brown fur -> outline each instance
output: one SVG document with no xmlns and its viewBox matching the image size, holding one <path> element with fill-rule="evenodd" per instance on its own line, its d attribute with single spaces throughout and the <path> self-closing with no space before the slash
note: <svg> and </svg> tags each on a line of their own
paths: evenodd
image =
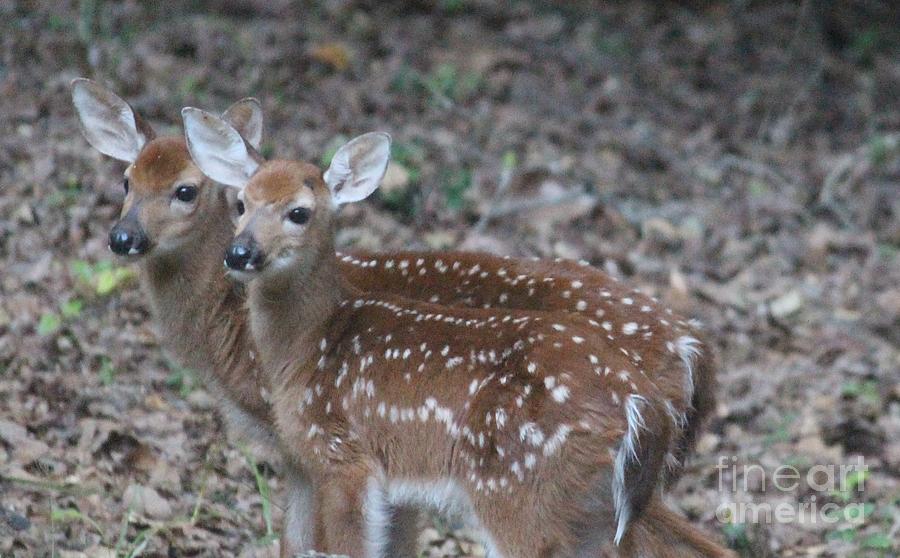
<svg viewBox="0 0 900 558">
<path fill-rule="evenodd" d="M 623 408 L 638 395 L 653 406 L 661 399 L 657 385 L 634 367 L 639 363 L 611 339 L 605 340 L 589 318 L 573 315 L 450 308 L 364 293 L 342 280 L 333 253 L 333 222 L 327 189 L 320 179 L 313 184 L 314 197 L 308 205 L 317 208 L 307 227 L 285 229 L 282 222 L 287 203 L 302 195 L 303 184 L 295 179 L 293 193 L 285 189 L 285 176 L 304 176 L 306 167 L 279 162 L 264 165 L 246 187 L 247 212 L 237 229 L 253 236 L 265 251 L 267 265 L 250 287 L 249 302 L 252 328 L 273 393 L 276 424 L 286 452 L 294 466 L 310 475 L 320 503 L 316 547 L 322 550 L 362 556 L 362 503 L 375 483 L 380 491 L 415 478 L 452 483 L 502 555 L 524 557 L 591 555 L 599 552 L 616 531 L 612 498 L 613 461 L 633 423 Z M 650 433 L 665 432 L 671 427 L 663 412 L 643 412 L 643 424 Z M 630 494 L 652 493 L 656 475 L 638 477 L 650 490 L 627 488 Z M 656 446 L 645 439 L 641 451 L 664 453 L 670 444 Z M 327 533 L 333 525 L 345 530 L 340 543 Z"/>
<path fill-rule="evenodd" d="M 178 177 L 188 166 L 192 165 L 184 137 L 162 137 L 150 141 L 145 145 L 136 161 L 131 166 L 129 179 L 135 192 L 142 194 L 153 194 L 170 190 Z"/>
<path fill-rule="evenodd" d="M 384 254 L 360 252 L 339 256 L 342 275 L 363 291 L 389 292 L 411 298 L 453 306 L 558 311 L 586 316 L 601 324 L 607 321 L 614 329 L 603 334 L 614 339 L 617 345 L 641 357 L 645 372 L 683 419 L 674 425 L 679 433 L 671 452 L 679 463 L 689 454 L 705 422 L 715 408 L 716 372 L 714 353 L 703 332 L 683 318 L 662 307 L 657 301 L 583 262 L 515 259 L 480 253 L 447 251 L 438 253 L 428 253 L 407 251 Z M 666 344 L 685 336 L 696 338 L 699 342 L 694 371 L 694 391 L 691 400 L 685 400 L 683 382 L 686 373 L 680 357 L 668 350 Z M 649 326 L 633 335 L 622 334 L 622 326 L 630 321 Z M 424 257 L 428 273 L 419 274 L 419 268 L 408 266 Z M 681 474 L 682 467 L 671 467 L 667 479 L 671 482 Z M 434 264 L 441 261 L 447 270 L 442 272 Z M 626 297 L 634 300 L 630 306 L 621 303 Z M 571 287 L 575 281 L 582 283 L 576 288 Z"/>
<path fill-rule="evenodd" d="M 321 182 L 321 171 L 313 164 L 296 164 L 286 161 L 272 161 L 265 164 L 258 172 L 264 175 L 268 187 L 264 189 L 255 188 L 246 190 L 245 195 L 261 203 L 280 204 L 289 200 L 298 194 L 297 184 L 302 184 L 306 186 Z"/>
</svg>

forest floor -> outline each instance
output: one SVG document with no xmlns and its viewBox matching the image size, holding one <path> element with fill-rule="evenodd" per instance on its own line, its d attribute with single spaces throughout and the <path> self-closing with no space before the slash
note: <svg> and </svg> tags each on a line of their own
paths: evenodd
<svg viewBox="0 0 900 558">
<path fill-rule="evenodd" d="M 318 161 L 343 138 L 371 130 L 388 130 L 395 139 L 393 170 L 377 198 L 344 212 L 338 240 L 342 247 L 438 249 L 456 247 L 520 256 L 584 258 L 704 323 L 719 355 L 719 408 L 668 502 L 746 556 L 891 556 L 900 552 L 900 61 L 896 13 L 877 2 L 850 2 L 828 13 L 816 2 L 614 3 L 495 3 L 478 0 L 395 2 L 329 1 L 320 6 L 276 0 L 209 0 L 200 14 L 165 2 L 0 2 L 0 426 L 0 556 L 268 556 L 274 552 L 282 483 L 272 467 L 226 441 L 211 395 L 159 349 L 134 271 L 113 259 L 106 246 L 108 229 L 120 210 L 122 165 L 95 152 L 79 134 L 69 97 L 69 80 L 85 75 L 108 83 L 159 129 L 179 133 L 179 109 L 188 104 L 216 111 L 249 94 L 261 99 L 266 113 L 264 154 Z M 468 533 L 437 519 L 421 536 L 426 556 L 482 556 Z M 717 519 L 716 510 L 731 501 L 783 507 L 785 520 L 745 522 Z M 783 491 L 771 481 L 780 467 L 795 467 L 801 480 Z M 862 457 L 867 470 L 849 469 L 843 486 L 828 482 L 830 466 L 857 465 Z M 793 520 L 791 514 L 827 503 L 831 511 Z"/>
</svg>

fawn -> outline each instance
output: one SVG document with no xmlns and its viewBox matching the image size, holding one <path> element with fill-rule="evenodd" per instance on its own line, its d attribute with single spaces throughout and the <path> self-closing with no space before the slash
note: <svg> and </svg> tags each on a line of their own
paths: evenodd
<svg viewBox="0 0 900 558">
<path fill-rule="evenodd" d="M 275 448 L 266 389 L 258 380 L 253 343 L 247 330 L 242 291 L 222 274 L 219 257 L 215 252 L 230 241 L 234 227 L 228 222 L 234 211 L 227 200 L 233 189 L 224 190 L 202 176 L 187 154 L 183 137 L 155 137 L 155 133 L 126 102 L 93 81 L 74 80 L 73 97 L 85 138 L 101 152 L 130 164 L 126 172 L 126 202 L 122 217 L 110 233 L 110 248 L 139 262 L 141 280 L 150 300 L 160 338 L 178 360 L 200 372 L 220 401 L 230 429 L 246 440 Z M 341 269 L 352 281 L 367 290 L 392 291 L 412 297 L 455 299 L 462 304 L 486 304 L 530 307 L 583 311 L 581 300 L 554 298 L 546 280 L 554 273 L 572 267 L 567 273 L 582 274 L 587 315 L 596 316 L 596 309 L 607 300 L 591 287 L 605 286 L 615 294 L 617 285 L 597 270 L 565 263 L 542 270 L 547 264 L 505 260 L 485 255 L 479 260 L 482 271 L 464 276 L 448 273 L 437 283 L 419 271 L 408 277 L 401 259 L 394 267 L 392 255 L 355 254 L 342 257 Z M 255 147 L 261 139 L 262 116 L 258 103 L 251 99 L 234 104 L 225 115 Z M 447 255 L 412 252 L 401 254 L 419 267 L 442 270 Z M 291 495 L 287 518 L 295 525 L 288 533 L 297 534 L 303 513 L 302 493 Z M 695 401 L 700 393 L 712 393 L 712 378 L 703 379 L 705 351 L 698 360 Z M 521 282 L 495 286 L 485 273 L 501 276 L 505 269 L 515 269 Z M 680 377 L 691 370 L 674 365 L 661 367 L 659 371 Z M 625 322 L 616 317 L 617 307 L 607 307 L 607 319 L 616 324 Z M 688 335 L 670 336 L 674 342 L 694 336 L 688 328 Z M 536 290 L 546 294 L 534 295 L 533 279 L 540 281 Z M 302 543 L 289 541 L 282 548 L 297 547 Z M 175 198 L 196 196 L 192 202 Z M 648 375 L 657 373 L 648 365 Z M 446 264 L 456 270 L 455 262 Z"/>
<path fill-rule="evenodd" d="M 234 128 L 207 112 L 183 109 L 189 152 L 203 172 L 222 184 L 238 187 L 244 211 L 224 260 L 234 276 L 247 281 L 250 323 L 272 399 L 275 422 L 286 459 L 310 478 L 315 518 L 314 544 L 318 549 L 358 556 L 383 556 L 390 519 L 385 512 L 392 504 L 422 504 L 462 514 L 483 530 L 491 556 L 720 556 L 729 554 L 664 507 L 654 495 L 664 455 L 668 453 L 674 421 L 657 386 L 639 367 L 641 361 L 599 331 L 611 331 L 600 322 L 575 314 L 447 307 L 363 291 L 343 278 L 334 248 L 334 213 L 338 205 L 363 199 L 376 189 L 387 166 L 390 141 L 386 134 L 365 134 L 339 149 L 325 174 L 312 164 L 286 161 L 264 162 Z M 394 263 L 418 274 L 425 261 Z M 636 323 L 624 325 L 626 335 L 647 331 Z M 669 353 L 692 353 L 693 345 L 687 342 Z M 667 342 L 645 336 L 646 348 Z"/>
</svg>

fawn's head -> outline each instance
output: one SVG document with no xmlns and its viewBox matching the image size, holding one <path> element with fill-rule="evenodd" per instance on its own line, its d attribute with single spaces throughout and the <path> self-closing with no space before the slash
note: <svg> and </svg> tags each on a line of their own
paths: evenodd
<svg viewBox="0 0 900 558">
<path fill-rule="evenodd" d="M 336 208 L 345 203 L 363 200 L 377 188 L 387 168 L 390 149 L 390 135 L 383 133 L 369 133 L 353 139 L 336 152 L 328 169 L 323 173 L 315 164 L 293 161 L 275 161 L 263 162 L 236 130 L 222 119 L 198 109 L 186 108 L 182 111 L 189 150 L 200 169 L 212 179 L 239 189 L 238 204 L 242 214 L 239 219 L 235 238 L 225 254 L 225 264 L 237 277 L 246 279 L 259 274 L 273 275 L 307 266 L 323 255 L 333 253 L 332 227 Z"/>
<path fill-rule="evenodd" d="M 129 164 L 124 173 L 123 186 L 126 198 L 119 218 L 109 233 L 109 248 L 118 255 L 136 258 L 147 254 L 151 251 L 163 252 L 175 249 L 191 238 L 191 232 L 202 230 L 213 215 L 220 216 L 222 209 L 234 195 L 232 189 L 225 189 L 206 178 L 191 158 L 183 136 L 157 137 L 151 126 L 138 115 L 127 102 L 97 83 L 86 79 L 75 79 L 72 84 L 72 97 L 84 136 L 92 146 L 102 153 Z M 258 100 L 249 98 L 236 102 L 222 115 L 254 145 L 259 145 L 262 131 L 262 113 Z"/>
</svg>

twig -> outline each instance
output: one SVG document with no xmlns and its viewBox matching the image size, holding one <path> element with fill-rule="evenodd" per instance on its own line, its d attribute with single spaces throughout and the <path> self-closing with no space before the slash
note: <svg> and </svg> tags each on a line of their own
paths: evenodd
<svg viewBox="0 0 900 558">
<path fill-rule="evenodd" d="M 504 164 L 501 170 L 498 186 L 492 199 L 485 213 L 479 219 L 473 229 L 475 233 L 479 233 L 483 232 L 487 225 L 496 215 L 497 211 L 497 207 L 509 188 L 514 174 L 514 166 L 510 165 Z"/>
<path fill-rule="evenodd" d="M 846 209 L 839 204 L 836 195 L 854 175 L 853 169 L 867 160 L 871 148 L 867 143 L 858 147 L 852 152 L 843 154 L 837 161 L 828 173 L 823 181 L 817 201 L 820 206 L 829 209 L 842 220 L 843 225 L 848 227 L 852 225 L 852 220 L 847 213 Z M 887 149 L 894 150 L 900 143 L 900 134 L 886 134 L 883 139 Z"/>
<path fill-rule="evenodd" d="M 565 204 L 582 199 L 589 200 L 591 204 L 596 204 L 598 200 L 597 196 L 580 192 L 568 192 L 554 196 L 547 196 L 535 199 L 531 199 L 507 203 L 493 211 L 492 218 L 500 217 L 547 207 Z"/>
<path fill-rule="evenodd" d="M 792 188 L 793 184 L 774 169 L 758 161 L 732 155 L 726 155 L 720 159 L 719 164 L 721 169 L 726 169 L 733 168 L 752 175 L 764 177 L 784 188 Z"/>
</svg>

